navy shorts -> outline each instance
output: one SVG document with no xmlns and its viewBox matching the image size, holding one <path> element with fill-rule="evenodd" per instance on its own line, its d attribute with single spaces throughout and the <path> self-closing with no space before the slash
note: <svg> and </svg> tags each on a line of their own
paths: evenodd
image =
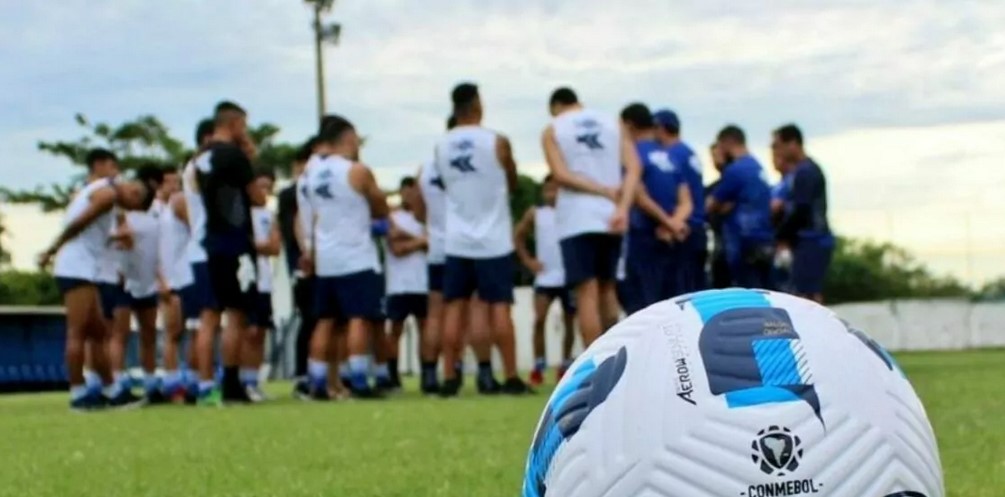
<svg viewBox="0 0 1005 497">
<path fill-rule="evenodd" d="M 621 250 L 622 237 L 617 235 L 597 233 L 588 233 L 561 240 L 560 243 L 564 266 L 567 286 L 574 288 L 585 282 L 594 279 L 601 281 L 614 281 Z"/>
<path fill-rule="evenodd" d="M 129 300 L 129 307 L 133 310 L 146 310 L 158 307 L 159 300 L 157 294 L 145 297 L 135 297 L 131 295 L 128 296 Z"/>
<path fill-rule="evenodd" d="M 791 274 L 791 281 L 796 293 L 804 295 L 822 294 L 825 279 L 833 253 L 833 246 L 829 244 L 822 244 L 814 240 L 801 240 L 792 249 L 793 256 Z"/>
<path fill-rule="evenodd" d="M 121 285 L 108 283 L 101 283 L 98 285 L 103 315 L 107 321 L 113 318 L 115 310 L 121 308 L 129 308 L 131 304 L 130 298 Z"/>
<path fill-rule="evenodd" d="M 692 224 L 690 234 L 683 244 L 682 250 L 684 251 L 680 266 L 682 288 L 680 293 L 693 293 L 707 289 L 708 285 L 706 273 L 706 264 L 708 257 L 708 238 L 703 224 Z"/>
<path fill-rule="evenodd" d="M 498 257 L 483 259 L 478 259 L 448 256 L 446 263 L 444 278 L 444 298 L 447 302 L 455 300 L 467 300 L 477 292 L 479 299 L 490 304 L 499 303 L 513 303 L 513 291 L 514 266 L 512 253 Z"/>
<path fill-rule="evenodd" d="M 204 310 L 214 310 L 218 307 L 212 287 L 207 261 L 192 264 L 194 282 L 182 291 L 183 306 L 184 314 L 187 319 L 197 319 Z"/>
<path fill-rule="evenodd" d="M 215 306 L 209 307 L 215 310 L 232 309 L 245 310 L 246 306 L 245 294 L 242 290 L 238 275 L 239 257 L 234 255 L 210 254 L 207 263 L 207 269 L 209 276 L 210 288 Z"/>
<path fill-rule="evenodd" d="M 94 282 L 88 280 L 77 278 L 56 277 L 55 280 L 60 292 L 64 295 L 74 289 L 84 286 L 96 286 Z"/>
<path fill-rule="evenodd" d="M 401 322 L 406 320 L 409 316 L 413 316 L 419 320 L 427 318 L 428 300 L 427 294 L 412 294 L 400 294 L 388 295 L 386 298 L 386 314 L 388 319 L 395 322 Z"/>
<path fill-rule="evenodd" d="M 368 270 L 341 276 L 329 277 L 317 277 L 315 289 L 315 309 L 319 319 L 336 319 L 340 321 L 346 321 L 350 319 L 365 319 L 371 321 L 380 321 L 384 319 L 382 311 L 383 289 L 383 278 L 372 270 Z"/>
<path fill-rule="evenodd" d="M 541 295 L 546 297 L 550 300 L 558 299 L 561 303 L 564 313 L 574 313 L 576 309 L 572 292 L 566 287 L 543 287 L 535 286 L 534 291 L 535 295 Z"/>
<path fill-rule="evenodd" d="M 682 288 L 680 266 L 680 258 L 685 254 L 681 246 L 668 244 L 653 237 L 635 232 L 629 236 L 626 263 L 626 284 L 631 286 L 638 300 L 633 304 L 644 307 L 667 300 L 680 294 Z"/>
<path fill-rule="evenodd" d="M 428 284 L 428 288 L 430 292 L 438 292 L 442 293 L 444 288 L 444 282 L 445 264 L 430 264 L 427 266 Z"/>
<path fill-rule="evenodd" d="M 248 321 L 250 325 L 265 329 L 271 329 L 274 327 L 273 320 L 273 314 L 272 297 L 271 293 L 257 291 L 253 290 L 246 295 L 248 306 Z"/>
</svg>

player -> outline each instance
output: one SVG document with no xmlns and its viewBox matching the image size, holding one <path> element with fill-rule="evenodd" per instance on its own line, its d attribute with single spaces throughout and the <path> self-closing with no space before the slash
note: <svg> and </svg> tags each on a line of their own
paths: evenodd
<svg viewBox="0 0 1005 497">
<path fill-rule="evenodd" d="M 252 256 L 254 251 L 251 217 L 251 199 L 258 195 L 249 154 L 252 150 L 247 132 L 247 114 L 239 105 L 225 101 L 216 106 L 214 121 L 214 132 L 210 142 L 194 160 L 195 182 L 205 213 L 205 232 L 203 244 L 206 254 L 206 268 L 208 275 L 209 298 L 201 313 L 196 356 L 199 366 L 199 403 L 206 406 L 218 406 L 222 402 L 246 403 L 250 401 L 239 377 L 241 336 L 245 326 L 245 289 L 253 283 L 254 265 Z M 220 348 L 223 371 L 220 389 L 215 387 L 213 365 L 214 339 L 222 317 L 224 326 Z"/>
<path fill-rule="evenodd" d="M 162 390 L 164 397 L 178 403 L 183 402 L 185 395 L 185 378 L 180 363 L 180 346 L 185 327 L 185 314 L 182 303 L 184 294 L 194 281 L 191 267 L 187 255 L 189 236 L 184 198 L 178 173 L 176 169 L 169 169 L 164 176 L 161 193 L 166 197 L 165 207 L 158 219 L 159 227 L 159 270 L 163 287 L 161 291 L 161 310 L 165 335 L 163 346 L 163 366 L 165 370 Z"/>
<path fill-rule="evenodd" d="M 125 286 L 133 316 L 138 326 L 139 336 L 139 359 L 144 374 L 143 381 L 144 395 L 148 404 L 162 404 L 166 399 L 161 390 L 160 378 L 156 375 L 157 357 L 157 322 L 159 301 L 170 293 L 160 274 L 159 256 L 160 252 L 158 211 L 164 204 L 157 205 L 155 195 L 143 210 L 127 212 L 125 225 L 131 238 L 130 249 L 125 252 L 123 271 Z M 158 166 L 148 165 L 137 170 L 137 178 L 151 191 L 160 192 L 163 181 L 163 172 Z M 128 372 L 122 371 L 123 376 L 128 376 Z"/>
<path fill-rule="evenodd" d="M 428 279 L 426 253 L 428 242 L 424 226 L 416 218 L 413 211 L 416 196 L 420 195 L 415 178 L 406 177 L 401 180 L 399 191 L 401 207 L 391 212 L 390 219 L 391 230 L 386 240 L 385 262 L 386 266 L 386 309 L 390 330 L 386 346 L 391 385 L 395 389 L 401 389 L 399 370 L 399 345 L 406 320 L 411 316 L 415 321 L 420 341 L 420 364 L 436 363 L 437 357 L 436 342 L 429 335 L 426 324 L 428 304 Z M 436 382 L 434 365 L 432 377 L 428 368 L 423 368 L 420 384 L 424 391 L 431 389 Z"/>
<path fill-rule="evenodd" d="M 556 225 L 560 241 L 567 285 L 574 290 L 578 322 L 585 346 L 589 346 L 602 332 L 617 321 L 619 313 L 615 281 L 615 274 L 623 235 L 627 228 L 629 209 L 633 202 L 642 169 L 634 145 L 615 119 L 583 107 L 574 91 L 568 88 L 559 88 L 553 92 L 549 102 L 550 112 L 554 119 L 544 132 L 542 139 L 545 156 L 551 172 L 560 188 L 556 200 Z"/>
<path fill-rule="evenodd" d="M 792 164 L 790 188 L 791 207 L 784 215 L 778 227 L 778 239 L 783 247 L 792 251 L 792 284 L 797 294 L 820 303 L 823 299 L 823 285 L 833 253 L 835 241 L 830 229 L 827 217 L 827 203 L 826 180 L 822 169 L 806 153 L 803 147 L 803 136 L 801 130 L 793 123 L 778 128 L 773 134 L 772 151 L 786 162 Z"/>
<path fill-rule="evenodd" d="M 625 312 L 631 314 L 642 308 L 673 297 L 681 293 L 682 263 L 686 256 L 682 245 L 690 234 L 687 222 L 692 209 L 690 191 L 681 171 L 670 159 L 666 150 L 656 139 L 656 127 L 650 110 L 643 104 L 636 103 L 628 106 L 621 113 L 622 122 L 627 133 L 635 143 L 642 167 L 642 178 L 636 194 L 636 204 L 631 211 L 626 260 L 627 284 L 637 292 L 634 307 L 625 307 Z"/>
<path fill-rule="evenodd" d="M 448 366 L 457 362 L 457 350 L 462 334 L 462 324 L 468 301 L 477 292 L 478 298 L 489 304 L 491 328 L 502 357 L 505 376 L 502 393 L 523 394 L 531 391 L 517 375 L 515 341 L 511 310 L 513 299 L 513 245 L 511 215 L 509 209 L 509 193 L 516 184 L 516 167 L 508 139 L 481 126 L 482 108 L 477 86 L 465 82 L 454 88 L 452 98 L 457 126 L 437 143 L 434 166 L 443 183 L 446 196 L 444 299 L 446 304 L 443 334 L 444 380 L 440 394 L 445 397 L 457 396 L 460 387 L 456 370 Z"/>
<path fill-rule="evenodd" d="M 66 347 L 66 363 L 70 386 L 70 408 L 74 410 L 91 410 L 106 407 L 132 407 L 142 404 L 142 400 L 134 396 L 126 389 L 121 389 L 112 377 L 104 345 L 107 328 L 103 319 L 99 292 L 97 286 L 100 259 L 107 250 L 116 206 L 126 209 L 139 209 L 151 193 L 142 183 L 105 178 L 90 182 L 73 199 L 67 207 L 63 230 L 56 239 L 39 257 L 39 267 L 46 268 L 55 257 L 54 273 L 63 296 L 67 322 Z M 93 367 L 103 378 L 104 390 L 100 392 L 87 389 L 83 375 L 85 347 L 89 342 Z"/>
<path fill-rule="evenodd" d="M 708 284 L 705 269 L 708 253 L 708 239 L 705 226 L 705 190 L 702 175 L 702 164 L 693 150 L 680 138 L 681 124 L 676 113 L 668 109 L 662 109 L 655 112 L 653 116 L 656 127 L 656 138 L 665 149 L 669 160 L 680 173 L 687 185 L 692 202 L 692 210 L 687 222 L 689 234 L 681 244 L 682 260 L 679 266 L 681 270 L 680 293 L 689 293 L 706 289 Z"/>
<path fill-rule="evenodd" d="M 308 373 L 311 384 L 311 397 L 317 400 L 329 400 L 329 347 L 336 319 L 348 321 L 348 350 L 352 395 L 361 398 L 375 398 L 380 395 L 368 384 L 370 340 L 375 325 L 383 321 L 381 306 L 383 282 L 375 270 L 379 265 L 377 248 L 371 236 L 371 220 L 387 218 L 389 211 L 384 193 L 378 186 L 370 169 L 358 161 L 360 140 L 353 125 L 342 116 L 326 116 L 322 123 L 314 155 L 309 161 L 304 180 L 305 202 L 298 207 L 302 225 L 306 230 L 303 237 L 305 265 L 311 267 L 316 275 L 316 301 L 319 320 L 312 337 Z"/>
<path fill-rule="evenodd" d="M 253 198 L 252 218 L 256 256 L 256 283 L 249 293 L 249 329 L 241 350 L 241 380 L 251 401 L 256 402 L 264 401 L 266 397 L 259 384 L 259 373 L 264 360 L 266 333 L 273 329 L 272 285 L 273 281 L 272 258 L 279 255 L 281 243 L 280 233 L 273 213 L 265 205 L 274 188 L 275 176 L 271 171 L 261 171 L 256 174 L 256 183 L 259 189 L 259 195 Z"/>
<path fill-rule="evenodd" d="M 558 186 L 551 174 L 544 178 L 542 185 L 542 205 L 527 210 L 515 228 L 515 245 L 517 254 L 524 266 L 535 275 L 534 288 L 534 309 L 533 338 L 534 368 L 530 376 L 530 384 L 535 387 L 543 383 L 543 373 L 546 366 L 545 339 L 545 329 L 549 308 L 556 299 L 560 301 L 563 314 L 563 333 L 562 362 L 556 373 L 556 381 L 562 377 L 572 360 L 572 349 L 574 341 L 575 308 L 571 293 L 565 284 L 565 276 L 561 256 L 561 250 L 555 226 L 555 202 Z M 527 249 L 526 238 L 532 231 L 534 235 L 535 250 L 532 256 Z"/>
<path fill-rule="evenodd" d="M 716 146 L 724 152 L 729 166 L 724 169 L 722 177 L 714 191 L 708 204 L 708 211 L 724 215 L 723 235 L 725 247 L 725 255 L 729 265 L 733 285 L 748 288 L 772 289 L 773 285 L 771 278 L 774 260 L 774 232 L 771 224 L 770 191 L 763 168 L 747 149 L 744 132 L 736 125 L 728 125 L 719 132 Z"/>
</svg>

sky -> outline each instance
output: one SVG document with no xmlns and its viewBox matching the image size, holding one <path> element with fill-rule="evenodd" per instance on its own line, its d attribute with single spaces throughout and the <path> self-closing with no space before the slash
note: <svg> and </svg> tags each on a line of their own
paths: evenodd
<svg viewBox="0 0 1005 497">
<path fill-rule="evenodd" d="M 737 123 L 745 129 L 755 155 L 767 165 L 771 129 L 792 121 L 802 126 L 810 153 L 828 172 L 832 223 L 842 234 L 895 242 L 908 248 L 935 271 L 978 283 L 1005 273 L 1005 194 L 1005 83 L 1005 3 L 999 1 L 847 0 L 704 1 L 630 0 L 338 0 L 329 20 L 343 24 L 341 43 L 325 48 L 328 110 L 348 116 L 368 138 L 363 157 L 387 188 L 428 158 L 448 112 L 450 87 L 463 80 L 479 83 L 486 112 L 485 124 L 511 137 L 520 170 L 537 177 L 545 172 L 538 137 L 549 119 L 545 102 L 555 86 L 570 85 L 586 104 L 614 114 L 634 100 L 676 110 L 682 119 L 684 139 L 703 152 L 724 123 Z M 177 136 L 189 139 L 194 126 L 220 99 L 235 99 L 249 110 L 251 121 L 279 124 L 282 140 L 299 142 L 311 133 L 316 117 L 310 10 L 299 0 L 172 0 L 67 0 L 60 2 L 0 2 L 0 185 L 17 189 L 64 180 L 74 171 L 66 162 L 37 151 L 38 139 L 74 139 L 81 134 L 72 117 L 79 111 L 93 120 L 116 123 L 145 113 L 159 116 Z M 30 207 L 2 206 L 17 267 L 27 267 L 58 229 L 59 216 L 43 216 Z"/>
</svg>

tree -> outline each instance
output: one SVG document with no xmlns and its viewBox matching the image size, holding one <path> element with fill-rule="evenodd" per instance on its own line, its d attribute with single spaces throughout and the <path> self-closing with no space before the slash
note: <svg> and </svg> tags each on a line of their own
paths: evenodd
<svg viewBox="0 0 1005 497">
<path fill-rule="evenodd" d="M 7 266 L 11 260 L 11 254 L 6 250 L 7 231 L 2 214 L 0 214 L 0 268 Z"/>
<path fill-rule="evenodd" d="M 86 116 L 78 113 L 74 116 L 76 121 L 86 133 L 75 140 L 39 141 L 38 149 L 56 156 L 65 158 L 74 165 L 83 166 L 89 149 L 103 147 L 115 152 L 124 172 L 146 164 L 156 164 L 181 166 L 194 150 L 185 146 L 186 141 L 175 138 L 164 124 L 153 115 L 143 115 L 117 125 L 100 122 L 92 124 Z M 42 185 L 30 190 L 16 191 L 0 188 L 0 198 L 13 203 L 31 203 L 40 205 L 45 212 L 64 208 L 87 175 L 82 169 L 65 183 Z M 249 134 L 258 147 L 259 154 L 255 165 L 272 169 L 288 175 L 291 161 L 297 150 L 297 145 L 276 142 L 281 129 L 274 125 L 265 123 L 249 127 Z"/>
<path fill-rule="evenodd" d="M 941 277 L 933 275 L 907 251 L 890 243 L 880 243 L 839 237 L 825 287 L 825 293 L 829 303 L 868 301 L 905 298 L 968 297 L 971 291 L 959 281 L 951 277 Z"/>
</svg>

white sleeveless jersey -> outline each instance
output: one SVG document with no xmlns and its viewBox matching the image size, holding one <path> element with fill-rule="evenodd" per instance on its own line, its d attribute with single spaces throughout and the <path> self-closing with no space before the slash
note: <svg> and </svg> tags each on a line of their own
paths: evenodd
<svg viewBox="0 0 1005 497">
<path fill-rule="evenodd" d="M 565 277 L 560 245 L 555 223 L 555 208 L 548 206 L 536 207 L 534 214 L 535 240 L 535 255 L 537 259 L 543 266 L 543 271 L 535 276 L 535 287 L 541 287 L 552 288 L 565 286 Z"/>
<path fill-rule="evenodd" d="M 256 244 L 264 243 L 268 241 L 272 232 L 275 219 L 273 213 L 268 209 L 264 207 L 252 207 L 252 218 L 254 239 Z M 272 270 L 271 257 L 259 254 L 257 257 L 257 289 L 259 293 L 268 294 L 272 292 Z"/>
<path fill-rule="evenodd" d="M 189 240 L 189 229 L 186 223 L 179 218 L 168 204 L 162 211 L 158 219 L 160 231 L 159 242 L 159 257 L 160 269 L 169 287 L 174 290 L 179 290 L 192 284 L 194 279 L 187 251 Z"/>
<path fill-rule="evenodd" d="M 97 276 L 97 282 L 101 283 L 118 285 L 120 282 L 120 275 L 122 270 L 123 260 L 123 253 L 107 242 L 98 261 Z M 109 237 L 117 230 L 118 224 L 116 219 L 120 210 L 116 205 L 111 212 L 111 226 L 108 235 Z"/>
<path fill-rule="evenodd" d="M 371 236 L 371 213 L 366 198 L 350 185 L 349 176 L 353 163 L 339 156 L 315 156 L 310 159 L 305 173 L 304 194 L 309 205 L 307 213 L 315 220 L 305 233 L 312 238 L 315 255 L 315 270 L 317 275 L 323 277 L 341 276 L 368 270 L 376 270 L 380 267 L 377 248 Z"/>
<path fill-rule="evenodd" d="M 126 221 L 133 234 L 133 248 L 125 252 L 125 263 L 123 269 L 126 291 L 135 298 L 145 298 L 156 294 L 158 290 L 159 251 L 159 223 L 152 213 L 132 211 L 126 214 Z"/>
<path fill-rule="evenodd" d="M 422 251 L 416 251 L 401 257 L 394 256 L 388 245 L 385 249 L 386 279 L 386 291 L 387 295 L 406 294 L 425 294 L 428 290 L 428 277 L 426 253 Z M 414 213 L 400 209 L 392 212 L 390 217 L 396 228 L 414 237 L 422 237 L 425 227 L 415 218 Z"/>
<path fill-rule="evenodd" d="M 207 216 L 197 182 L 197 173 L 195 163 L 203 154 L 199 155 L 185 166 L 183 173 L 183 189 L 188 219 L 189 231 L 189 241 L 187 249 L 188 258 L 190 263 L 198 263 L 207 261 L 207 254 L 203 245 L 206 232 L 206 222 Z"/>
<path fill-rule="evenodd" d="M 418 176 L 421 194 L 426 208 L 426 230 L 428 238 L 428 248 L 427 259 L 429 264 L 444 264 L 446 259 L 445 244 L 446 210 L 446 195 L 442 178 L 438 173 L 434 162 L 432 161 L 423 166 Z"/>
<path fill-rule="evenodd" d="M 620 159 L 621 137 L 620 127 L 617 120 L 588 109 L 584 109 L 565 113 L 555 118 L 552 123 L 557 144 L 570 171 L 607 187 L 617 187 L 621 184 L 622 168 Z M 610 200 L 597 195 L 561 188 L 558 193 L 556 205 L 557 223 L 560 239 L 591 233 L 605 233 L 609 231 L 609 221 L 615 210 L 615 204 Z"/>
<path fill-rule="evenodd" d="M 513 251 L 511 214 L 509 208 L 509 195 L 505 172 L 497 157 L 496 150 L 498 137 L 496 133 L 478 126 L 463 126 L 451 130 L 439 142 L 436 149 L 436 169 L 443 181 L 446 193 L 446 212 L 445 253 L 450 256 L 480 259 L 500 257 Z"/>
<path fill-rule="evenodd" d="M 98 283 L 99 264 L 110 255 L 106 254 L 111 251 L 108 242 L 114 216 L 113 209 L 96 219 L 74 238 L 66 242 L 55 256 L 53 269 L 55 277 L 72 278 Z M 111 179 L 99 179 L 88 184 L 75 196 L 67 207 L 63 225 L 67 226 L 79 218 L 87 210 L 92 195 L 97 191 L 112 184 Z"/>
</svg>

